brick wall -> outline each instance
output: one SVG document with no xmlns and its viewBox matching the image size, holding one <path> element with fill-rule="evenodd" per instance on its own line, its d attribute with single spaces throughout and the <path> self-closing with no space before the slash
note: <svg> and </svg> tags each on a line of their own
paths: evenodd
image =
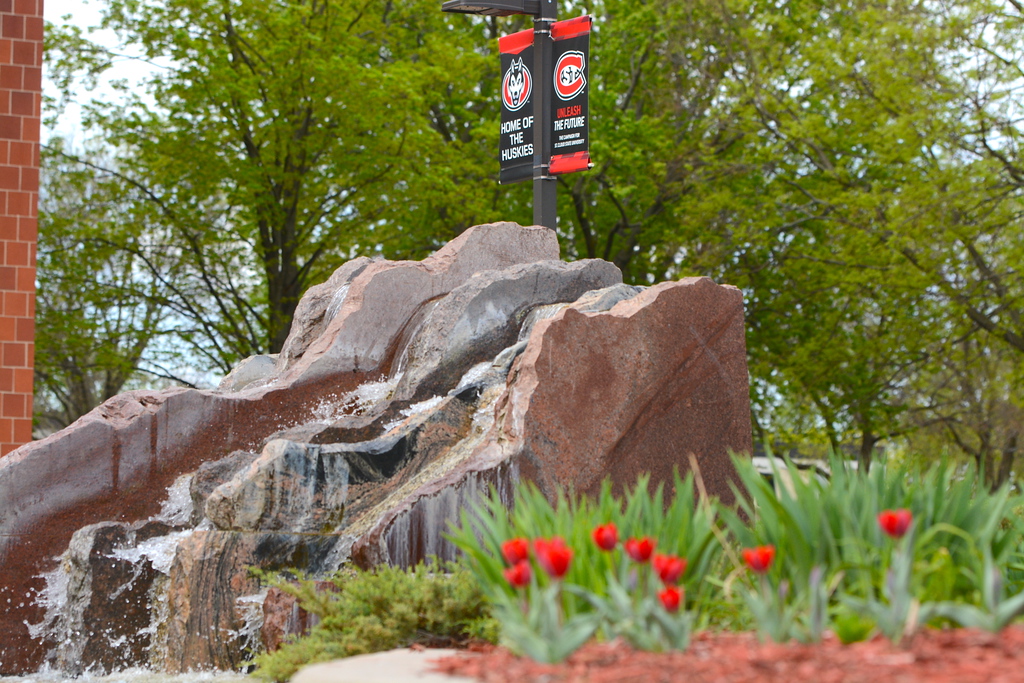
<svg viewBox="0 0 1024 683">
<path fill-rule="evenodd" d="M 32 430 L 36 244 L 43 31 L 43 0 L 0 0 L 0 456 L 31 440 Z"/>
</svg>

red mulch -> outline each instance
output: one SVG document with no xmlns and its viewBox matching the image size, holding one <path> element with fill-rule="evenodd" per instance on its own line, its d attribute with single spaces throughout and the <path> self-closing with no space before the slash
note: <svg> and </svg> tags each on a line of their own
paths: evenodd
<svg viewBox="0 0 1024 683">
<path fill-rule="evenodd" d="M 477 648 L 476 654 L 438 659 L 435 668 L 441 672 L 475 678 L 488 683 L 656 683 L 667 682 L 704 683 L 765 683 L 769 682 L 824 683 L 1024 683 L 1024 628 L 1013 626 L 996 635 L 971 629 L 923 630 L 902 647 L 895 647 L 879 636 L 868 642 L 844 645 L 832 636 L 817 645 L 759 643 L 754 633 L 699 633 L 686 653 L 657 654 L 634 651 L 622 642 L 590 643 L 560 665 L 545 665 L 514 655 L 504 648 L 489 646 Z"/>
</svg>

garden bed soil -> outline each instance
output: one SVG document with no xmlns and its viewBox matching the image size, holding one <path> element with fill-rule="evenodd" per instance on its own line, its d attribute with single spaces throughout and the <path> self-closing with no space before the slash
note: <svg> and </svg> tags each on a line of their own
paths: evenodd
<svg viewBox="0 0 1024 683">
<path fill-rule="evenodd" d="M 658 654 L 635 651 L 620 641 L 588 644 L 560 665 L 545 665 L 514 655 L 505 648 L 490 646 L 477 647 L 477 655 L 448 657 L 436 660 L 436 671 L 475 678 L 486 683 L 655 683 L 684 681 L 688 683 L 761 683 L 796 680 L 805 683 L 1018 683 L 1024 680 L 1024 628 L 1013 626 L 996 635 L 972 629 L 924 630 L 898 648 L 880 636 L 866 642 L 844 645 L 832 636 L 815 645 L 760 643 L 752 633 L 699 633 L 687 652 Z"/>
</svg>

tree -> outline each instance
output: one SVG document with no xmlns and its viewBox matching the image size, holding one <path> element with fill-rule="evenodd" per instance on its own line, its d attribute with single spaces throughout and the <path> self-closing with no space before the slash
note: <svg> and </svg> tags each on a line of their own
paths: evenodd
<svg viewBox="0 0 1024 683">
<path fill-rule="evenodd" d="M 961 376 L 984 379 L 984 392 L 1021 375 L 1024 238 L 1021 217 L 1020 110 L 1021 8 L 994 0 L 945 1 L 803 0 L 571 0 L 560 3 L 560 15 L 595 14 L 591 75 L 593 171 L 560 177 L 559 237 L 569 258 L 600 257 L 617 263 L 628 282 L 645 284 L 689 274 L 706 274 L 744 289 L 756 425 L 766 439 L 791 424 L 821 435 L 824 444 L 853 450 L 866 465 L 884 443 L 946 420 L 951 391 L 975 392 L 938 359 L 959 358 Z M 497 186 L 498 68 L 495 38 L 527 26 L 528 21 L 444 15 L 434 1 L 338 0 L 111 0 L 106 22 L 149 58 L 170 60 L 143 96 L 92 111 L 91 124 L 117 151 L 118 165 L 108 169 L 132 199 L 127 212 L 147 236 L 121 248 L 148 272 L 152 301 L 175 319 L 179 337 L 211 366 L 225 370 L 241 356 L 280 349 L 298 296 L 342 260 L 362 252 L 419 258 L 473 224 L 502 218 L 530 222 L 530 185 Z M 58 73 L 94 73 L 107 61 L 79 35 L 64 32 L 54 43 Z M 948 438 L 977 454 L 973 440 L 946 427 Z M 973 353 L 950 343 L 953 338 L 977 340 Z M 989 410 L 993 425 L 1011 412 Z M 989 354 L 999 358 L 995 372 L 986 370 Z"/>
<path fill-rule="evenodd" d="M 437 147 L 433 139 L 449 123 L 440 94 L 437 102 L 428 95 L 441 74 L 435 50 L 444 28 L 440 19 L 422 22 L 428 3 L 353 2 L 349 0 L 294 0 L 272 3 L 220 0 L 174 0 L 146 2 L 111 0 L 104 22 L 150 60 L 169 60 L 169 66 L 148 81 L 146 95 L 126 93 L 126 101 L 116 106 L 93 105 L 88 122 L 105 140 L 117 142 L 120 162 L 111 172 L 146 199 L 147 222 L 159 239 L 132 251 L 161 285 L 165 306 L 188 325 L 181 335 L 211 365 L 225 371 L 246 354 L 279 351 L 287 335 L 296 303 L 307 286 L 325 278 L 339 262 L 361 251 L 380 249 L 390 233 L 382 229 L 382 217 L 391 203 L 404 201 L 390 192 L 410 182 L 398 172 Z M 173 281 L 164 278 L 153 255 L 173 251 L 182 262 Z M 51 50 L 66 48 L 86 57 L 79 35 L 55 38 Z M 480 79 L 470 75 L 468 87 L 446 92 L 459 103 Z M 72 69 L 84 66 L 66 53 L 57 63 Z M 455 34 L 472 48 L 478 29 Z M 462 203 L 450 190 L 452 208 Z M 457 130 L 453 143 L 466 137 Z M 432 2 L 431 15 L 441 15 Z"/>
<path fill-rule="evenodd" d="M 994 35 L 999 46 L 1020 46 L 1020 40 L 988 3 L 757 2 L 722 3 L 727 40 L 715 50 L 729 54 L 727 79 L 740 156 L 749 167 L 744 186 L 757 192 L 754 198 L 734 194 L 727 230 L 719 239 L 720 248 L 685 254 L 682 267 L 708 268 L 747 291 L 750 361 L 757 379 L 788 401 L 816 414 L 833 444 L 856 437 L 860 459 L 869 462 L 875 443 L 914 428 L 904 417 L 917 409 L 906 385 L 930 371 L 929 359 L 944 342 L 949 320 L 960 313 L 1012 346 L 1022 291 L 1018 269 L 1022 237 L 1019 189 L 997 161 L 1001 154 L 1011 158 L 1016 134 L 1005 133 L 998 148 L 982 149 L 976 142 L 987 118 L 998 117 L 1007 131 L 1015 125 L 1001 109 L 1011 83 L 1005 55 L 992 56 L 984 41 Z M 689 225 L 682 243 L 714 243 L 716 227 Z"/>
<path fill-rule="evenodd" d="M 920 99 L 926 85 L 915 81 L 941 58 L 931 16 L 902 3 L 884 12 L 868 3 L 705 1 L 627 3 L 610 0 L 592 5 L 599 15 L 594 38 L 594 172 L 561 179 L 571 202 L 563 202 L 560 230 L 574 255 L 609 258 L 623 269 L 627 281 L 646 283 L 696 272 L 743 287 L 747 304 L 748 340 L 757 422 L 768 434 L 775 409 L 782 401 L 814 417 L 833 448 L 857 439 L 857 453 L 868 462 L 878 442 L 904 432 L 901 386 L 921 368 L 934 306 L 926 291 L 926 280 L 877 235 L 891 229 L 884 208 L 905 186 L 930 182 L 922 173 L 901 172 L 900 130 L 942 114 L 942 101 L 921 109 L 915 99 L 902 116 L 863 98 L 863 82 L 883 81 L 886 87 Z M 901 80 L 884 75 L 895 56 L 921 65 Z M 929 39 L 906 42 L 899 38 L 919 30 Z"/>
<path fill-rule="evenodd" d="M 1016 389 L 1020 384 L 1019 365 L 1014 363 L 1013 351 L 967 321 L 965 334 L 951 334 L 949 340 L 932 355 L 933 368 L 920 378 L 915 388 L 918 408 L 912 416 L 912 423 L 918 428 L 909 441 L 918 451 L 950 451 L 950 444 L 972 459 L 991 489 L 995 490 L 1008 481 L 1019 463 L 1017 456 L 1024 438 L 1024 406 Z"/>
<path fill-rule="evenodd" d="M 45 434 L 66 426 L 103 401 L 121 392 L 136 375 L 146 353 L 154 361 L 153 343 L 169 332 L 165 311 L 157 303 L 156 284 L 128 246 L 137 249 L 146 236 L 138 224 L 128 220 L 131 201 L 117 184 L 106 183 L 88 167 L 61 162 L 60 146 L 51 146 L 43 150 L 40 202 L 40 224 L 37 261 L 35 393 L 37 433 Z M 169 274 L 174 265 L 166 261 L 159 267 Z M 149 367 L 152 374 L 161 374 L 151 363 Z"/>
<path fill-rule="evenodd" d="M 722 238 L 699 244 L 691 238 L 690 225 L 716 225 L 728 230 L 730 203 L 745 185 L 758 182 L 756 169 L 749 168 L 740 155 L 739 132 L 734 125 L 734 99 L 722 90 L 730 67 L 730 57 L 719 48 L 731 38 L 720 6 L 701 0 L 656 0 L 641 3 L 618 0 L 601 0 L 590 3 L 571 3 L 563 15 L 586 11 L 595 13 L 591 69 L 592 155 L 597 166 L 590 172 L 560 177 L 559 233 L 572 257 L 607 259 L 617 264 L 628 282 L 650 284 L 678 273 L 680 252 L 720 248 Z"/>
</svg>

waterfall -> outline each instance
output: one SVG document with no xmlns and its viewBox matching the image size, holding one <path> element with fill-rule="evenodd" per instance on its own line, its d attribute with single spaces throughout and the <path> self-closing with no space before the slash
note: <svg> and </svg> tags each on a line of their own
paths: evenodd
<svg viewBox="0 0 1024 683">
<path fill-rule="evenodd" d="M 321 577 L 350 561 L 366 568 L 384 561 L 407 566 L 430 554 L 452 559 L 455 549 L 443 538 L 448 524 L 495 485 L 507 505 L 520 475 L 553 490 L 560 485 L 586 490 L 607 475 L 620 481 L 638 471 L 667 474 L 691 451 L 716 460 L 714 494 L 730 496 L 728 451 L 749 450 L 749 406 L 740 292 L 696 278 L 645 289 L 623 286 L 618 268 L 603 260 L 559 261 L 557 238 L 550 230 L 502 223 L 471 228 L 423 262 L 359 261 L 303 297 L 280 363 L 267 356 L 218 390 L 132 391 L 110 400 L 63 431 L 0 459 L 0 673 L 17 673 L 43 668 L 40 676 L 82 675 L 97 680 L 200 681 L 204 676 L 155 676 L 132 667 L 169 671 L 239 667 L 274 627 L 256 570 L 286 569 Z M 728 423 L 705 438 L 708 424 Z"/>
<path fill-rule="evenodd" d="M 195 531 L 183 528 L 191 517 L 193 504 L 190 494 L 191 474 L 180 477 L 168 488 L 159 513 L 144 521 L 132 524 L 109 522 L 90 525 L 76 531 L 54 570 L 42 575 L 44 586 L 35 600 L 44 610 L 43 621 L 29 626 L 32 637 L 41 639 L 51 646 L 45 660 L 50 670 L 68 674 L 98 676 L 110 671 L 126 670 L 142 662 L 160 662 L 162 622 L 165 612 L 167 577 L 178 545 Z"/>
</svg>

